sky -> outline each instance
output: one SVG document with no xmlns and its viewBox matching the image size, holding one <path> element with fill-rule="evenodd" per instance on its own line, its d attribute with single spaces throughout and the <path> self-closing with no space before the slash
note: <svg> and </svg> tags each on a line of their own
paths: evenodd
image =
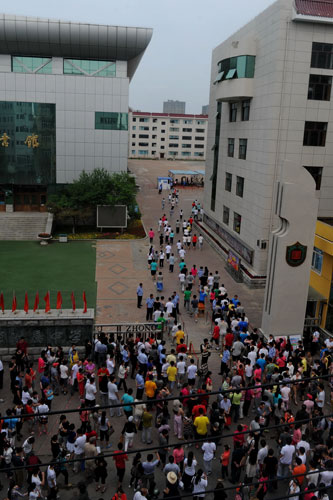
<svg viewBox="0 0 333 500">
<path fill-rule="evenodd" d="M 153 28 L 153 36 L 130 85 L 130 93 L 129 104 L 133 109 L 152 112 L 161 112 L 163 108 L 163 101 L 170 99 L 186 101 L 186 113 L 201 113 L 202 105 L 208 104 L 211 60 L 212 49 L 271 4 L 275 0 L 94 0 L 59 0 L 55 1 L 35 0 L 28 2 L 24 0 L 13 0 L 6 5 L 5 13 L 104 24 Z"/>
</svg>

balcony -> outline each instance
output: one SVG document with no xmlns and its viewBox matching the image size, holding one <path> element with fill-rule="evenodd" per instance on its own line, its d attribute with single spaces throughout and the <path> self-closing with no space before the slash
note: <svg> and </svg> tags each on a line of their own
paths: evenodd
<svg viewBox="0 0 333 500">
<path fill-rule="evenodd" d="M 237 78 L 233 79 L 223 80 L 216 83 L 215 88 L 215 99 L 218 101 L 229 102 L 227 101 L 243 100 L 253 98 L 254 92 L 254 78 Z"/>
</svg>

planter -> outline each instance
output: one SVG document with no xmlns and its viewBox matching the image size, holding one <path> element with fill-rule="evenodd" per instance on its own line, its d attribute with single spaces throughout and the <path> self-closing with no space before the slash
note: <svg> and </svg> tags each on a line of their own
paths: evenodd
<svg viewBox="0 0 333 500">
<path fill-rule="evenodd" d="M 40 245 L 44 246 L 48 245 L 49 240 L 53 239 L 52 238 L 52 235 L 48 233 L 40 233 L 38 234 L 38 238 L 40 241 Z"/>
</svg>

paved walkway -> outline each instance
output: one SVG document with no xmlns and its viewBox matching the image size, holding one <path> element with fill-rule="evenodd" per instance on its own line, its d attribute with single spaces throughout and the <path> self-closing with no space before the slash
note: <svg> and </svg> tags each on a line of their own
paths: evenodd
<svg viewBox="0 0 333 500">
<path fill-rule="evenodd" d="M 145 309 L 136 309 L 136 289 L 139 282 L 143 282 L 144 300 L 151 293 L 156 294 L 156 290 L 147 267 L 147 255 L 149 247 L 149 239 L 142 240 L 122 241 L 102 241 L 97 244 L 96 278 L 97 282 L 97 324 L 128 322 L 145 322 Z M 152 226 L 155 232 L 155 246 L 158 247 L 157 221 L 164 212 L 168 214 L 168 204 L 163 212 L 161 206 L 162 195 L 158 195 L 156 187 L 158 175 L 166 175 L 170 166 L 169 161 L 129 160 L 129 169 L 135 174 L 141 189 L 138 195 L 138 201 L 147 232 Z M 223 260 L 206 242 L 202 251 L 191 249 L 186 256 L 188 267 L 195 263 L 198 267 L 207 265 L 212 272 L 218 270 L 230 295 L 237 293 L 253 326 L 260 326 L 261 320 L 264 290 L 251 290 L 246 285 L 236 283 L 224 269 L 225 264 Z M 210 323 L 202 317 L 197 324 L 184 312 L 182 319 L 190 339 L 197 347 L 201 339 L 210 331 Z M 203 198 L 203 189 L 199 188 L 188 189 L 180 189 L 180 198 L 178 209 L 183 208 L 185 216 L 190 214 L 192 200 Z M 176 262 L 174 274 L 169 273 L 168 267 L 164 267 L 164 295 L 166 299 L 174 290 L 178 290 L 178 262 Z M 172 168 L 193 169 L 193 162 L 173 162 Z M 196 161 L 195 168 L 202 168 Z M 177 210 L 172 222 L 177 219 Z"/>
</svg>

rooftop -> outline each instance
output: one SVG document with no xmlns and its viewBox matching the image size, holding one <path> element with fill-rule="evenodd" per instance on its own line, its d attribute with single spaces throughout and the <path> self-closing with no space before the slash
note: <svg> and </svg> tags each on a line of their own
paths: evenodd
<svg viewBox="0 0 333 500">
<path fill-rule="evenodd" d="M 333 18 L 333 0 L 295 0 L 295 9 L 298 15 L 311 16 L 325 18 Z"/>
<path fill-rule="evenodd" d="M 208 115 L 198 114 L 199 115 L 193 114 L 184 114 L 164 113 L 156 113 L 146 112 L 136 111 L 132 111 L 132 114 L 136 116 L 142 116 L 163 117 L 167 117 L 188 118 L 208 119 Z"/>
</svg>

